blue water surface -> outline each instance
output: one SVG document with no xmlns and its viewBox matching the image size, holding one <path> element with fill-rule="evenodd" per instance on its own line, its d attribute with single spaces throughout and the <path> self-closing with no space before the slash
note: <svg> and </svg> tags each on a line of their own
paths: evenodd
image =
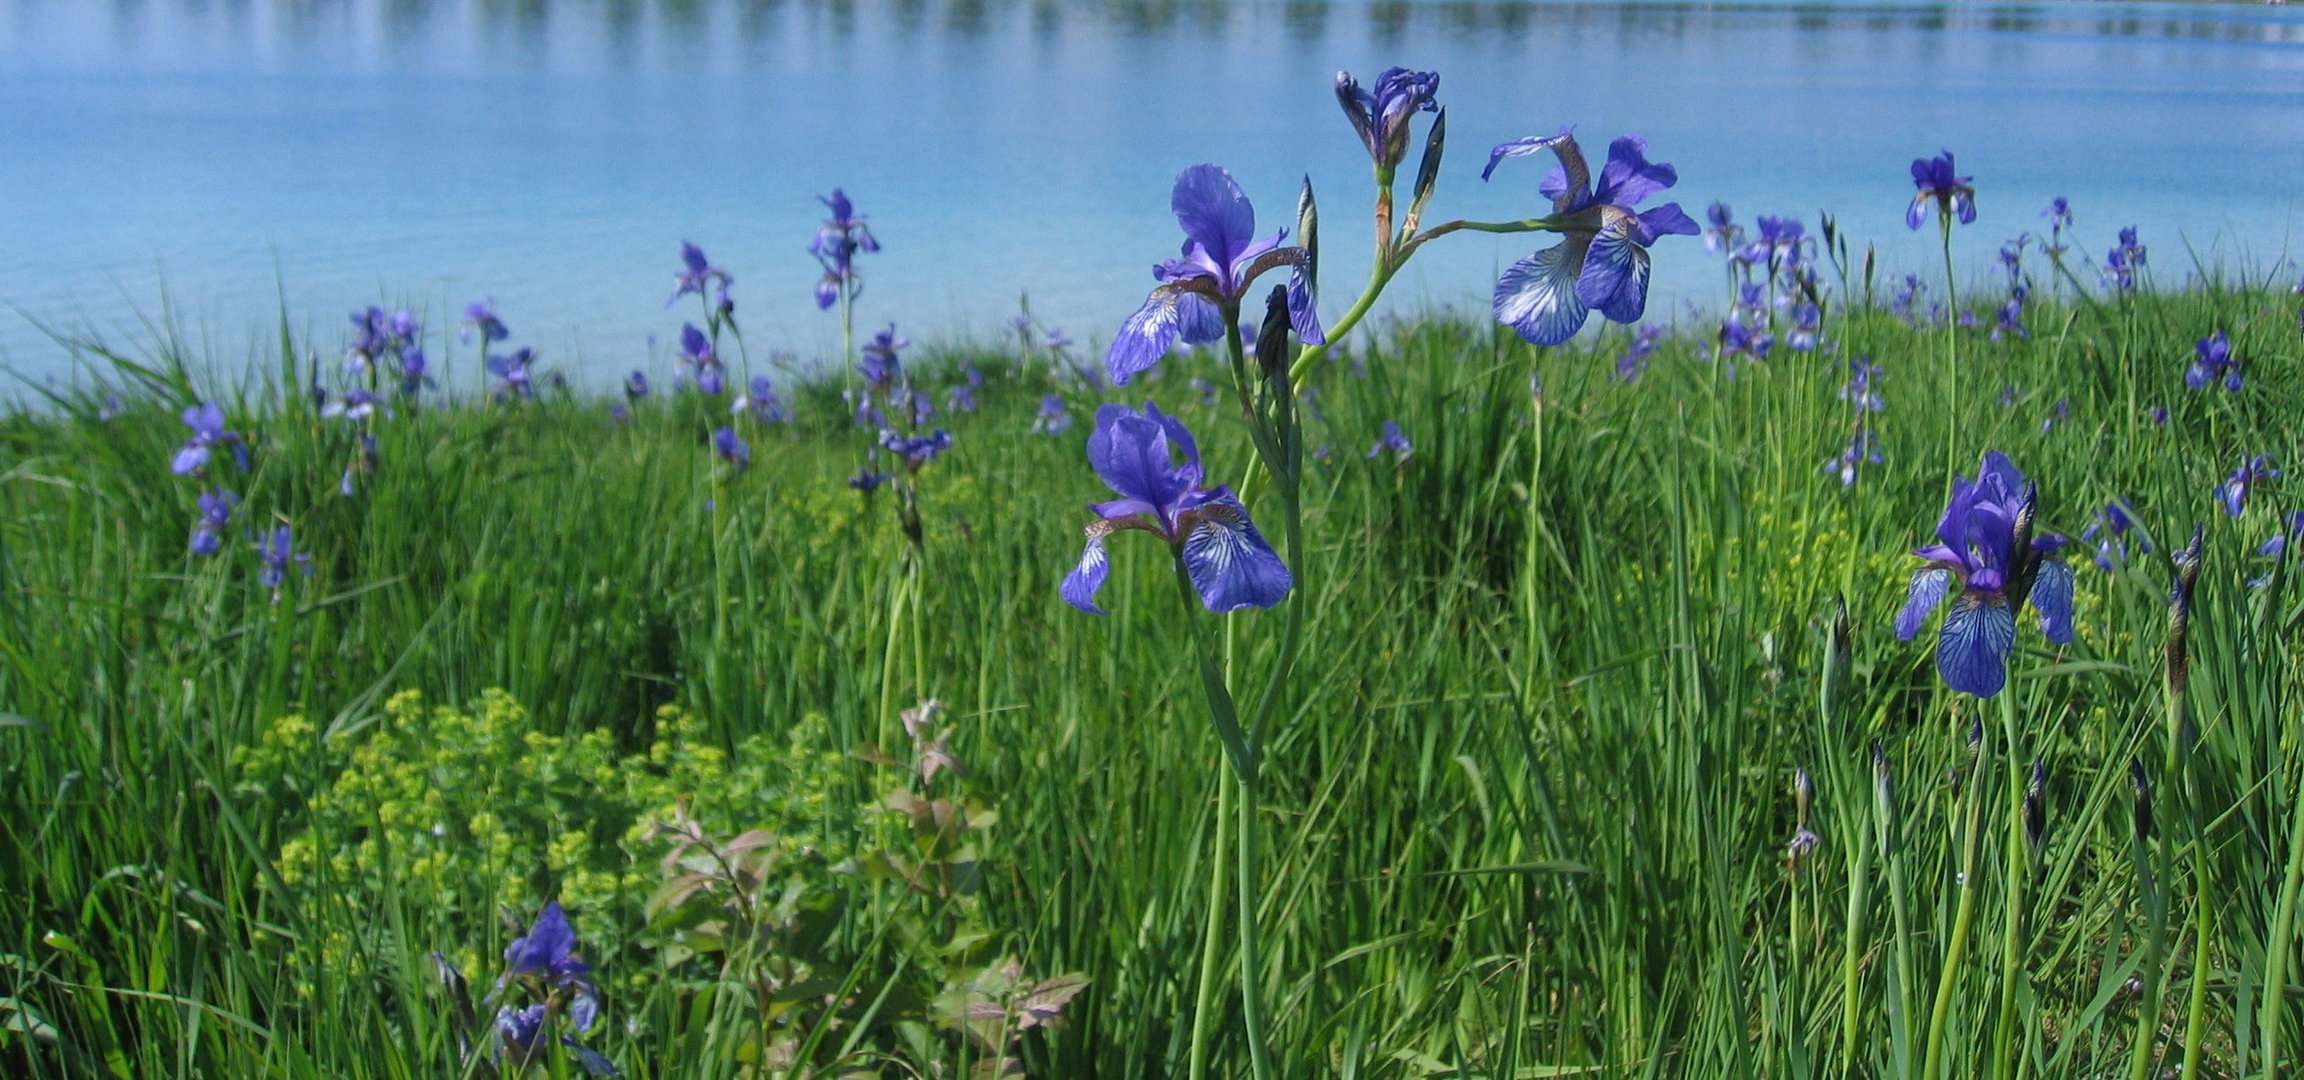
<svg viewBox="0 0 2304 1080">
<path fill-rule="evenodd" d="M 666 308 L 680 241 L 695 240 L 729 271 L 752 361 L 772 347 L 817 364 L 839 355 L 837 324 L 811 303 L 819 194 L 844 186 L 886 246 L 868 260 L 859 324 L 895 322 L 915 341 L 990 340 L 1028 294 L 1033 312 L 1099 350 L 1178 242 L 1166 199 L 1175 172 L 1201 160 L 1227 165 L 1278 228 L 1307 173 L 1320 191 L 1329 318 L 1366 274 L 1368 164 L 1330 91 L 1338 67 L 1370 76 L 1388 63 L 1440 70 L 1451 151 L 1431 217 L 1519 218 L 1538 211 L 1539 161 L 1508 162 L 1488 184 L 1477 176 L 1491 144 L 1573 123 L 1595 153 L 1618 133 L 1639 132 L 1683 177 L 1674 195 L 1695 215 L 1717 198 L 1752 216 L 1834 211 L 1858 250 L 1876 242 L 1885 269 L 1936 271 L 1935 234 L 1905 231 L 1909 160 L 1949 147 L 1979 187 L 1980 222 L 1961 233 L 1960 263 L 1981 282 L 2001 241 L 2039 228 L 2051 197 L 2070 196 L 2084 253 L 2100 256 L 2120 225 L 2139 224 L 2163 285 L 2204 264 L 2274 273 L 2289 252 L 2304 186 L 2304 22 L 2281 6 L 2140 3 L 1059 3 L 1018 0 L 874 3 L 742 0 L 0 0 L 0 308 L 0 366 L 26 379 L 72 378 L 69 357 L 33 321 L 134 345 L 165 317 L 227 371 L 270 356 L 282 312 L 322 350 L 341 346 L 349 309 L 373 303 L 422 307 L 459 381 L 478 377 L 452 329 L 465 301 L 492 296 L 520 342 L 590 386 L 638 366 L 661 374 L 688 307 Z M 1537 242 L 1460 233 L 1423 251 L 1386 299 L 1394 309 L 1484 305 L 1496 272 Z M 1687 320 L 1722 301 L 1719 265 L 1695 239 L 1659 245 L 1652 319 Z"/>
</svg>

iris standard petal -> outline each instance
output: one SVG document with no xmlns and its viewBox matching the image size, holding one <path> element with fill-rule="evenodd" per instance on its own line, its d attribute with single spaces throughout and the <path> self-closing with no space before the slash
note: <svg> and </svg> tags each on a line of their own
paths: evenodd
<svg viewBox="0 0 2304 1080">
<path fill-rule="evenodd" d="M 541 974 L 555 970 L 568 964 L 575 945 L 574 932 L 558 902 L 554 901 L 546 905 L 528 935 L 515 940 L 505 951 L 509 974 L 516 977 Z"/>
<path fill-rule="evenodd" d="M 1627 135 L 1612 141 L 1608 159 L 1601 172 L 1594 195 L 1595 201 L 1631 209 L 1649 196 L 1673 186 L 1677 178 L 1676 170 L 1667 163 L 1650 163 L 1646 157 L 1647 144 L 1640 135 Z"/>
<path fill-rule="evenodd" d="M 1072 571 L 1066 575 L 1060 586 L 1060 593 L 1065 601 L 1082 612 L 1099 615 L 1107 613 L 1095 603 L 1095 597 L 1108 576 L 1109 566 L 1105 548 L 1105 538 L 1114 530 L 1107 522 L 1099 521 L 1088 525 L 1085 531 L 1086 541 L 1080 560 Z"/>
<path fill-rule="evenodd" d="M 1142 306 L 1125 321 L 1110 345 L 1106 359 L 1108 373 L 1115 385 L 1126 385 L 1134 375 L 1155 366 L 1174 345 L 1180 333 L 1180 301 L 1189 300 L 1204 308 L 1209 305 L 1198 297 L 1166 286 L 1153 290 Z"/>
<path fill-rule="evenodd" d="M 2028 602 L 2037 611 L 2040 629 L 2051 643 L 2068 646 L 2074 639 L 2073 611 L 2074 575 L 2070 566 L 2060 560 L 2044 559 L 2039 564 L 2034 581 L 2029 592 Z"/>
<path fill-rule="evenodd" d="M 1241 502 L 1224 488 L 1216 488 L 1196 512 L 1197 521 L 1185 539 L 1182 556 L 1187 574 L 1209 611 L 1223 613 L 1250 607 L 1271 607 L 1285 598 L 1292 585 L 1292 576 L 1282 560 L 1255 528 Z"/>
<path fill-rule="evenodd" d="M 1178 470 L 1189 484 L 1196 485 L 1200 479 L 1200 456 L 1195 439 L 1181 421 L 1158 410 L 1154 402 L 1146 400 L 1143 411 L 1144 416 L 1159 426 L 1173 448 L 1183 456 L 1183 468 Z"/>
<path fill-rule="evenodd" d="M 1191 485 L 1180 473 L 1173 458 L 1167 432 L 1158 419 L 1134 413 L 1124 405 L 1108 404 L 1099 408 L 1095 429 L 1088 440 L 1087 451 L 1091 467 L 1115 493 L 1159 507 L 1172 506 Z"/>
<path fill-rule="evenodd" d="M 1537 345 L 1554 345 L 1566 341 L 1580 329 L 1588 316 L 1588 306 L 1577 296 L 1576 283 L 1591 241 L 1588 236 L 1572 235 L 1553 246 L 1514 263 L 1500 278 L 1495 290 L 1493 306 L 1497 321 L 1513 327 L 1525 340 Z"/>
<path fill-rule="evenodd" d="M 1630 233 L 1630 215 L 1611 211 L 1611 221 L 1591 239 L 1582 271 L 1577 275 L 1575 290 L 1577 299 L 1617 323 L 1636 322 L 1644 312 L 1650 274 L 1650 255 Z"/>
<path fill-rule="evenodd" d="M 2006 682 L 2006 658 L 2012 647 L 2015 634 L 2014 618 L 2005 599 L 1998 594 L 1964 591 L 1953 603 L 1940 632 L 1937 651 L 1939 673 L 1950 688 L 1984 698 L 1995 696 Z"/>
<path fill-rule="evenodd" d="M 1216 264 L 1229 267 L 1254 241 L 1254 212 L 1245 194 L 1227 170 L 1212 164 L 1192 165 L 1177 176 L 1172 193 L 1172 209 L 1187 236 L 1199 243 Z"/>
<path fill-rule="evenodd" d="M 1948 592 L 1952 577 L 1948 570 L 1940 568 L 1924 568 L 1914 573 L 1911 579 L 1906 603 L 1896 619 L 1895 630 L 1898 639 L 1908 641 L 1915 637 L 1927 618 L 1941 603 Z"/>
</svg>

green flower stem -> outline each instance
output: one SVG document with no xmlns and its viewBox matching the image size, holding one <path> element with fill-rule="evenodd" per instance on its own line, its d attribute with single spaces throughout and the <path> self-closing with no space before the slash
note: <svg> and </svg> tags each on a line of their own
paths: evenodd
<svg viewBox="0 0 2304 1080">
<path fill-rule="evenodd" d="M 2030 875 L 2029 843 L 2024 822 L 2025 781 L 2021 754 L 2017 753 L 2016 712 L 2012 688 L 2001 693 L 2003 731 L 2008 747 L 2009 806 L 2004 933 L 1997 1022 L 1992 1049 L 1992 1074 L 1996 1077 L 2012 1077 L 2017 984 L 2020 978 L 2023 949 L 2025 889 Z"/>
<path fill-rule="evenodd" d="M 2161 1006 L 2165 915 L 2148 846 L 2139 829 L 2132 837 L 2132 856 L 2137 877 L 2139 895 L 2145 906 L 2147 919 L 2145 951 L 2140 973 L 2143 983 L 2132 1042 L 2130 1080 L 2145 1080 L 2150 1074 Z"/>
<path fill-rule="evenodd" d="M 2263 997 L 2266 1014 L 2263 1021 L 2263 1075 L 2269 1078 L 2279 1076 L 2281 1028 L 2287 984 L 2287 968 L 2291 953 L 2299 886 L 2304 883 L 2304 775 L 2300 775 L 2297 793 L 2290 806 L 2291 830 L 2286 868 L 2267 947 L 2268 965 Z"/>
<path fill-rule="evenodd" d="M 1944 1075 L 1942 1069 L 1945 1029 L 1971 932 L 1975 905 L 1980 810 L 1985 796 L 1984 782 L 1990 752 L 1987 735 L 1980 739 L 1962 801 L 1966 810 L 1961 836 L 1961 870 L 1956 886 L 1959 892 L 1957 909 L 1934 1001 L 1925 1052 L 1925 1063 L 1922 1078 L 1936 1080 Z"/>
<path fill-rule="evenodd" d="M 1214 1023 L 1216 987 L 1220 979 L 1226 891 L 1229 862 L 1220 855 L 1211 859 L 1202 951 L 1191 1035 L 1189 1069 L 1190 1080 L 1204 1080 L 1207 1073 L 1207 1052 Z M 1216 834 L 1212 850 L 1221 854 L 1228 847 L 1233 780 L 1229 768 L 1217 771 Z"/>
<path fill-rule="evenodd" d="M 1943 408 L 1956 410 L 1959 406 L 1958 354 L 1959 314 L 1956 279 L 1951 247 L 1952 223 L 1948 207 L 1939 211 L 1940 234 L 1946 285 L 1946 362 L 1943 380 Z M 1961 426 L 1956 423 L 1947 425 L 1946 458 L 1943 472 L 1948 486 L 1956 474 L 1959 464 L 1958 446 Z"/>
<path fill-rule="evenodd" d="M 1245 742 L 1221 663 L 1208 647 L 1195 610 L 1200 602 L 1180 557 L 1174 561 L 1180 600 L 1184 603 L 1200 657 L 1203 688 L 1213 724 L 1230 757 L 1239 783 L 1238 881 L 1237 886 L 1243 1025 L 1255 1080 L 1270 1080 L 1272 1073 L 1266 1047 L 1258 963 L 1256 830 L 1257 824 L 1257 751 Z"/>
</svg>

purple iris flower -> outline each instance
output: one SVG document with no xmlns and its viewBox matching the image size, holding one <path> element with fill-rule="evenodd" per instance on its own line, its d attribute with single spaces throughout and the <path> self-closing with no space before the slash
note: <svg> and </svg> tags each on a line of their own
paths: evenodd
<svg viewBox="0 0 2304 1080">
<path fill-rule="evenodd" d="M 1031 429 L 1033 432 L 1053 436 L 1060 435 L 1069 430 L 1073 422 L 1064 398 L 1059 395 L 1051 394 L 1043 397 Z"/>
<path fill-rule="evenodd" d="M 1387 420 L 1383 425 L 1380 437 L 1371 447 L 1365 456 L 1369 458 L 1374 458 L 1388 450 L 1396 463 L 1413 454 L 1413 444 L 1403 433 L 1396 421 Z"/>
<path fill-rule="evenodd" d="M 623 386 L 627 401 L 635 403 L 647 397 L 651 391 L 650 383 L 644 371 L 634 370 L 626 376 Z"/>
<path fill-rule="evenodd" d="M 2230 344 L 2223 330 L 2215 330 L 2209 337 L 2196 340 L 2196 358 L 2186 373 L 2186 383 L 2192 390 L 2199 390 L 2220 379 L 2227 391 L 2239 391 L 2244 384 L 2239 360 L 2232 357 Z"/>
<path fill-rule="evenodd" d="M 509 330 L 496 314 L 491 300 L 473 302 L 467 306 L 462 339 L 470 343 L 476 330 L 484 347 L 487 342 L 501 341 L 509 337 Z"/>
<path fill-rule="evenodd" d="M 947 395 L 947 408 L 956 413 L 972 413 L 978 409 L 973 387 L 965 385 L 959 385 L 949 388 Z"/>
<path fill-rule="evenodd" d="M 508 355 L 488 355 L 485 361 L 486 368 L 498 381 L 494 389 L 494 395 L 500 401 L 513 397 L 532 398 L 534 393 L 530 370 L 534 359 L 533 348 L 523 347 Z"/>
<path fill-rule="evenodd" d="M 374 394 L 362 389 L 354 388 L 346 392 L 341 399 L 323 406 L 319 414 L 324 418 L 342 418 L 352 420 L 364 420 L 373 415 L 381 400 Z"/>
<path fill-rule="evenodd" d="M 869 452 L 868 461 L 859 467 L 857 473 L 848 480 L 848 485 L 869 497 L 881 486 L 893 478 L 892 474 L 880 472 L 876 469 L 877 449 Z"/>
<path fill-rule="evenodd" d="M 1800 264 L 1808 246 L 1803 224 L 1798 218 L 1761 215 L 1756 221 L 1757 233 L 1753 242 L 1735 253 L 1737 259 L 1749 265 L 1758 266 L 1775 265 L 1794 268 Z"/>
<path fill-rule="evenodd" d="M 2052 408 L 2050 416 L 2042 422 L 2042 432 L 2051 431 L 2060 423 L 2067 419 L 2069 415 L 2069 398 L 2060 398 Z"/>
<path fill-rule="evenodd" d="M 1372 91 L 1364 88 L 1347 72 L 1337 71 L 1335 85 L 1336 97 L 1370 155 L 1378 173 L 1388 181 L 1405 154 L 1413 115 L 1417 112 L 1437 112 L 1436 96 L 1439 80 L 1437 72 L 1419 72 L 1399 67 L 1388 67 L 1379 74 Z"/>
<path fill-rule="evenodd" d="M 414 396 L 426 387 L 434 384 L 428 373 L 428 362 L 425 354 L 419 346 L 411 344 L 399 351 L 398 358 L 399 389 L 404 396 Z"/>
<path fill-rule="evenodd" d="M 1611 381 L 1635 382 L 1643 375 L 1648 365 L 1650 356 L 1660 344 L 1663 332 L 1661 328 L 1650 325 L 1641 327 L 1635 332 L 1630 347 L 1617 361 L 1614 370 L 1609 377 Z"/>
<path fill-rule="evenodd" d="M 1865 464 L 1881 464 L 1885 459 L 1869 424 L 1860 424 L 1852 435 L 1849 443 L 1835 460 L 1840 481 L 1844 487 L 1852 486 L 1858 478 L 1861 466 Z"/>
<path fill-rule="evenodd" d="M 1821 308 L 1816 304 L 1804 301 L 1794 305 L 1792 311 L 1792 323 L 1785 340 L 1787 347 L 1799 352 L 1812 352 L 1821 344 Z"/>
<path fill-rule="evenodd" d="M 2238 517 L 2243 514 L 2247 498 L 2256 484 L 2280 476 L 2280 471 L 2271 466 L 2267 457 L 2259 455 L 2246 460 L 2218 487 L 2217 498 L 2229 516 Z"/>
<path fill-rule="evenodd" d="M 684 323 L 681 332 L 681 354 L 677 363 L 694 369 L 696 383 L 700 392 L 716 396 L 724 390 L 723 375 L 719 359 L 706 335 L 691 324 Z"/>
<path fill-rule="evenodd" d="M 773 391 L 771 380 L 766 374 L 751 376 L 747 393 L 736 398 L 731 407 L 732 414 L 749 412 L 755 423 L 766 424 L 781 422 L 785 417 L 784 409 L 779 398 Z"/>
<path fill-rule="evenodd" d="M 2151 409 L 2150 414 L 2152 420 L 2156 426 L 2165 427 L 2169 420 L 2169 411 L 2164 405 L 2156 405 Z"/>
<path fill-rule="evenodd" d="M 886 328 L 878 332 L 860 348 L 861 358 L 857 367 L 871 391 L 886 393 L 896 383 L 903 379 L 904 372 L 899 353 L 910 344 L 909 340 L 897 335 L 894 324 L 890 323 Z"/>
<path fill-rule="evenodd" d="M 1732 314 L 1722 322 L 1718 335 L 1715 359 L 1727 365 L 1727 374 L 1732 378 L 1735 372 L 1736 356 L 1748 356 L 1756 360 L 1766 360 L 1774 344 L 1774 336 L 1766 331 L 1764 324 L 1757 326 L 1750 325 L 1744 318 Z"/>
<path fill-rule="evenodd" d="M 951 448 L 953 439 L 949 432 L 939 429 L 927 434 L 904 435 L 893 430 L 883 429 L 879 436 L 880 447 L 891 452 L 903 460 L 909 471 L 917 471 Z"/>
<path fill-rule="evenodd" d="M 100 422 L 107 422 L 120 416 L 125 410 L 125 405 L 117 393 L 107 393 L 96 411 L 96 419 Z"/>
<path fill-rule="evenodd" d="M 1936 530 L 1937 543 L 1913 551 L 1925 564 L 1912 576 L 1907 602 L 1894 624 L 1899 640 L 1912 640 L 1929 614 L 1959 586 L 1941 628 L 1937 646 L 1938 670 L 1951 689 L 1990 698 L 2005 686 L 2005 662 L 2016 636 L 2016 617 L 2027 602 L 2037 611 L 2041 632 L 2055 645 L 2069 644 L 2073 638 L 2073 574 L 2066 562 L 2050 556 L 2067 542 L 2060 534 L 2033 535 L 2034 489 L 2003 453 L 1988 451 L 1975 481 L 1957 477 L 1949 504 Z"/>
<path fill-rule="evenodd" d="M 274 603 L 278 602 L 280 588 L 291 565 L 298 566 L 307 577 L 312 573 L 311 558 L 308 553 L 294 551 L 291 527 L 284 523 L 267 532 L 259 533 L 259 556 L 262 563 L 259 578 L 260 585 L 274 590 Z"/>
<path fill-rule="evenodd" d="M 1634 134 L 1614 140 L 1596 183 L 1569 129 L 1553 137 L 1527 137 L 1495 147 L 1481 177 L 1487 179 L 1502 160 L 1550 150 L 1560 163 L 1540 184 L 1539 192 L 1553 201 L 1553 214 L 1545 220 L 1565 236 L 1558 244 L 1512 264 L 1501 277 L 1494 291 L 1494 316 L 1534 345 L 1556 345 L 1574 336 L 1594 308 L 1613 321 L 1631 324 L 1644 314 L 1650 274 L 1649 246 L 1664 234 L 1699 235 L 1700 227 L 1673 202 L 1635 214 L 1639 202 L 1676 184 L 1677 172 L 1667 163 L 1647 161 L 1645 140 Z"/>
<path fill-rule="evenodd" d="M 208 556 L 217 553 L 221 548 L 224 531 L 239 500 L 235 492 L 221 489 L 202 493 L 197 497 L 198 513 L 190 540 L 189 549 L 193 555 Z"/>
<path fill-rule="evenodd" d="M 2024 306 L 2028 297 L 2028 290 L 2020 285 L 2013 290 L 2010 300 L 1996 309 L 1994 324 L 1990 332 L 1990 340 L 1997 344 L 2009 337 L 2029 339 L 2030 335 L 2022 321 Z"/>
<path fill-rule="evenodd" d="M 2282 531 L 2277 532 L 2257 549 L 2257 554 L 2266 557 L 2276 557 L 2284 553 L 2291 537 L 2304 538 L 2304 511 L 2298 511 L 2288 514 L 2283 524 Z"/>
<path fill-rule="evenodd" d="M 1289 569 L 1253 525 L 1244 505 L 1224 486 L 1202 489 L 1203 474 L 1195 441 L 1183 425 L 1147 402 L 1142 412 L 1115 403 L 1100 407 L 1088 445 L 1088 459 L 1099 476 L 1121 498 L 1090 506 L 1099 519 L 1087 527 L 1083 556 L 1061 585 L 1061 594 L 1075 609 L 1103 615 L 1094 598 L 1108 575 L 1105 538 L 1122 530 L 1146 530 L 1166 541 L 1208 610 L 1221 613 L 1252 607 L 1271 607 L 1285 598 L 1293 584 Z"/>
<path fill-rule="evenodd" d="M 1976 218 L 1972 177 L 1957 176 L 1952 153 L 1945 149 L 1938 157 L 1913 160 L 1910 170 L 1917 190 L 1907 212 L 1907 226 L 1915 231 L 1921 228 L 1928 208 L 1933 204 L 1944 227 L 1948 229 L 1955 216 L 1961 224 L 1973 223 Z"/>
<path fill-rule="evenodd" d="M 1874 384 L 1878 374 L 1878 365 L 1867 357 L 1859 356 L 1848 361 L 1849 382 L 1838 392 L 1839 399 L 1850 403 L 1857 412 L 1873 412 L 1884 411 L 1884 404 Z"/>
<path fill-rule="evenodd" d="M 740 471 L 748 465 L 749 457 L 749 447 L 731 427 L 719 427 L 712 434 L 712 445 L 714 454 Z"/>
<path fill-rule="evenodd" d="M 825 270 L 814 291 L 820 309 L 828 309 L 836 305 L 844 292 L 852 298 L 861 293 L 861 280 L 854 267 L 853 259 L 856 254 L 880 251 L 880 245 L 842 190 L 836 189 L 830 196 L 820 197 L 832 213 L 809 244 L 809 250 Z"/>
<path fill-rule="evenodd" d="M 2107 253 L 2103 279 L 2117 291 L 2132 291 L 2138 286 L 2138 274 L 2146 266 L 2147 250 L 2139 241 L 2137 227 L 2132 225 L 2118 231 L 2119 243 Z"/>
<path fill-rule="evenodd" d="M 1173 185 L 1171 207 L 1185 234 L 1181 257 L 1155 266 L 1152 275 L 1161 282 L 1116 333 L 1105 360 L 1113 383 L 1123 385 L 1166 355 L 1178 339 L 1196 344 L 1220 340 L 1237 318 L 1239 302 L 1259 275 L 1284 265 L 1292 268 L 1287 294 L 1290 321 L 1302 342 L 1315 345 L 1325 343 L 1304 248 L 1280 245 L 1285 229 L 1262 239 L 1256 238 L 1254 209 L 1229 172 L 1209 163 L 1181 171 Z"/>
<path fill-rule="evenodd" d="M 175 475 L 188 476 L 200 473 L 207 465 L 214 447 L 221 445 L 231 445 L 238 465 L 244 470 L 248 467 L 245 441 L 238 433 L 225 429 L 223 412 L 216 403 L 204 403 L 197 406 L 188 406 L 181 415 L 182 422 L 191 430 L 191 436 L 172 458 L 171 468 Z"/>
<path fill-rule="evenodd" d="M 2069 228 L 2073 225 L 2074 219 L 2069 207 L 2068 198 L 2058 195 L 2041 214 L 2048 220 L 2052 230 L 2059 231 Z"/>
<path fill-rule="evenodd" d="M 711 265 L 704 252 L 695 244 L 683 241 L 681 249 L 682 269 L 676 272 L 676 287 L 667 302 L 667 308 L 684 296 L 692 294 L 703 295 L 707 286 L 717 284 L 724 296 L 733 279 L 724 269 Z"/>
<path fill-rule="evenodd" d="M 1716 201 L 1707 208 L 1707 219 L 1710 225 L 1703 234 L 1707 250 L 1726 253 L 1733 257 L 1740 246 L 1744 232 L 1741 226 L 1734 223 L 1731 208 L 1723 202 Z"/>
<path fill-rule="evenodd" d="M 2094 561 L 2100 569 L 2110 573 L 2126 561 L 2128 554 L 2126 534 L 2135 528 L 2133 512 L 2124 499 L 2116 499 L 2106 505 L 2080 534 L 2080 543 L 2094 543 L 2096 550 Z M 2150 551 L 2149 541 L 2145 540 L 2142 545 L 2143 550 Z"/>
<path fill-rule="evenodd" d="M 571 992 L 569 1015 L 580 1031 L 589 1031 L 597 1017 L 598 1001 L 588 965 L 576 955 L 576 935 L 557 900 L 550 902 L 543 909 L 528 934 L 514 940 L 505 952 L 506 970 L 498 985 L 513 980 L 534 980 L 549 989 Z"/>
</svg>

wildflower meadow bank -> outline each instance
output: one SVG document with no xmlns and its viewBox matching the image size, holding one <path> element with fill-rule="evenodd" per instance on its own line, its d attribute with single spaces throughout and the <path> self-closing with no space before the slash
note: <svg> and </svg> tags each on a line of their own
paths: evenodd
<svg viewBox="0 0 2304 1080">
<path fill-rule="evenodd" d="M 456 313 L 361 306 L 338 332 L 280 332 L 250 368 L 217 369 L 163 326 L 134 347 L 63 336 L 84 372 L 0 416 L 0 1067 L 23 1076 L 1257 1076 L 2276 1076 L 2299 1061 L 2298 893 L 2304 873 L 2296 494 L 2304 330 L 2288 272 L 2182 264 L 2141 225 L 2101 228 L 2083 206 L 1997 207 L 1986 166 L 1941 152 L 1883 165 L 1879 205 L 1755 218 L 1667 201 L 1679 174 L 1631 133 L 1588 155 L 1574 131 L 1478 133 L 1483 182 L 1526 187 L 1526 219 L 1449 219 L 1439 75 L 1395 69 L 1332 87 L 1371 173 L 1249 193 L 1218 163 L 1179 163 L 1170 206 L 1181 236 L 1138 309 L 1075 337 L 1021 310 L 999 343 L 914 345 L 866 287 L 883 240 L 845 191 L 794 231 L 846 355 L 807 368 L 746 322 L 739 260 L 668 240 L 665 341 L 606 394 L 568 384 L 485 296 Z M 1462 231 L 1541 234 L 1473 311 L 1399 309 L 1383 291 L 1422 246 Z M 1703 316 L 1649 309 L 1655 258 L 1714 261 L 1723 291 Z M 1942 266 L 1880 267 L 1867 237 L 1936 229 Z M 1958 274 L 1950 237 L 1980 227 L 2013 235 L 1986 277 Z M 1366 283 L 1321 278 L 1321 244 L 1373 242 Z"/>
</svg>

